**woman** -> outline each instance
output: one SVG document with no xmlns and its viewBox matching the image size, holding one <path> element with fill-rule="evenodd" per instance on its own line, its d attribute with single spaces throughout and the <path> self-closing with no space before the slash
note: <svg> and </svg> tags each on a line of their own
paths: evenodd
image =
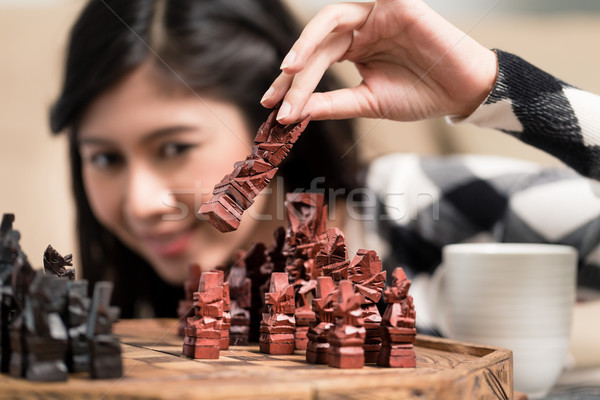
<svg viewBox="0 0 600 400">
<path fill-rule="evenodd" d="M 110 1 L 90 0 L 71 31 L 63 89 L 51 112 L 51 123 L 54 133 L 68 128 L 73 186 L 77 208 L 77 220 L 83 276 L 92 281 L 107 279 L 115 281 L 114 302 L 121 307 L 123 317 L 148 315 L 174 316 L 189 262 L 199 262 L 206 270 L 227 263 L 234 250 L 247 247 L 251 241 L 271 242 L 273 228 L 284 224 L 282 213 L 276 210 L 277 196 L 261 195 L 249 213 L 258 217 L 247 218 L 236 233 L 222 234 L 195 216 L 200 204 L 209 198 L 214 185 L 248 154 L 256 130 L 270 112 L 257 103 L 266 87 L 278 74 L 280 61 L 299 33 L 294 21 L 278 0 L 257 0 L 240 2 L 235 0 L 158 0 Z M 352 126 L 347 122 L 312 123 L 279 170 L 284 188 L 273 187 L 274 192 L 309 187 L 314 177 L 325 177 L 324 188 L 351 190 L 358 185 L 356 159 L 353 150 L 341 160 L 341 155 L 352 147 Z M 322 90 L 335 88 L 331 77 L 322 81 Z"/>
</svg>

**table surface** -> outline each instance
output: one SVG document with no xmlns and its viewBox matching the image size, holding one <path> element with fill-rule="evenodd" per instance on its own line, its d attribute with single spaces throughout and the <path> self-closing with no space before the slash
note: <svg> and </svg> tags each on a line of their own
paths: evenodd
<svg viewBox="0 0 600 400">
<path fill-rule="evenodd" d="M 123 320 L 116 324 L 114 329 L 122 344 L 124 367 L 124 378 L 108 380 L 90 380 L 87 374 L 71 374 L 67 382 L 55 383 L 35 383 L 0 375 L 0 399 L 28 397 L 77 399 L 84 398 L 108 399 L 113 398 L 149 398 L 264 399 L 396 399 L 513 399 L 512 353 L 508 350 L 441 339 L 428 336 L 418 335 L 416 344 L 417 368 L 401 369 L 382 368 L 371 364 L 357 370 L 343 370 L 305 363 L 304 351 L 296 351 L 295 355 L 273 356 L 260 353 L 257 346 L 237 346 L 221 352 L 219 360 L 192 360 L 181 355 L 182 339 L 176 335 L 177 324 L 175 319 L 154 319 L 150 320 Z"/>
</svg>

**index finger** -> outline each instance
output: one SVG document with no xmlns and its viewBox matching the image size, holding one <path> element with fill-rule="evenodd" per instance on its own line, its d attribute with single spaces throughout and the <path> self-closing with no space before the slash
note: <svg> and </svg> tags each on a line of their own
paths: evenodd
<svg viewBox="0 0 600 400">
<path fill-rule="evenodd" d="M 363 25 L 374 6 L 374 2 L 367 3 L 340 3 L 327 6 L 320 10 L 306 25 L 298 39 L 294 44 L 284 59 L 281 65 L 281 69 L 288 74 L 293 74 L 299 72 L 305 65 L 310 56 L 314 53 L 316 49 L 326 38 L 330 33 L 347 31 L 356 29 Z"/>
</svg>

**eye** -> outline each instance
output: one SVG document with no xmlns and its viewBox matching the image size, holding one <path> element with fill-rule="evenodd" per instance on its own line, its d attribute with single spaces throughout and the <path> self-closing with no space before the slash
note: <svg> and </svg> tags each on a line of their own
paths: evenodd
<svg viewBox="0 0 600 400">
<path fill-rule="evenodd" d="M 99 152 L 93 154 L 88 158 L 87 162 L 91 163 L 95 168 L 102 170 L 106 170 L 117 167 L 123 164 L 124 160 L 122 156 L 118 153 L 114 152 Z"/>
<path fill-rule="evenodd" d="M 172 158 L 176 157 L 185 153 L 192 148 L 196 147 L 196 145 L 187 143 L 168 142 L 161 146 L 159 151 L 159 155 L 165 158 Z"/>
</svg>

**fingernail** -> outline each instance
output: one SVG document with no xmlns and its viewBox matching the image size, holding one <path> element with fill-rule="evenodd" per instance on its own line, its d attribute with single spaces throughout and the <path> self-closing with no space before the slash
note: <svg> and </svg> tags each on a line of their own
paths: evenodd
<svg viewBox="0 0 600 400">
<path fill-rule="evenodd" d="M 276 119 L 279 121 L 281 119 L 286 117 L 290 115 L 291 110 L 291 106 L 289 102 L 285 101 L 284 101 L 281 106 Z"/>
<path fill-rule="evenodd" d="M 290 50 L 290 51 L 286 56 L 283 61 L 280 67 L 280 69 L 284 69 L 288 67 L 289 65 L 293 63 L 296 57 L 296 53 L 294 50 Z"/>
<path fill-rule="evenodd" d="M 268 99 L 274 94 L 275 90 L 273 87 L 270 87 L 264 94 L 260 101 L 262 103 L 266 100 Z"/>
</svg>

